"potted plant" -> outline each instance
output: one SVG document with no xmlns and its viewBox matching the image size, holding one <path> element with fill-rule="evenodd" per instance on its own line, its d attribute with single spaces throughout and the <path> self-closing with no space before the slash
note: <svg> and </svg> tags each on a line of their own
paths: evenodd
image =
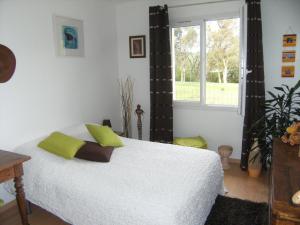
<svg viewBox="0 0 300 225">
<path fill-rule="evenodd" d="M 254 142 L 252 146 L 251 145 L 251 150 L 249 155 L 248 164 L 248 173 L 250 177 L 256 178 L 260 176 L 262 169 L 262 163 L 261 161 L 262 159 L 259 144 L 258 138 L 254 138 Z"/>
<path fill-rule="evenodd" d="M 272 152 L 272 146 L 273 138 L 277 137 L 279 138 L 285 134 L 286 128 L 290 126 L 294 121 L 299 121 L 300 117 L 300 93 L 298 90 L 300 87 L 300 79 L 294 87 L 290 88 L 289 86 L 283 84 L 281 87 L 275 87 L 276 93 L 274 92 L 268 91 L 270 98 L 265 101 L 264 107 L 265 111 L 265 115 L 256 121 L 251 127 L 249 131 L 250 132 L 254 133 L 253 137 L 257 138 L 257 145 L 254 144 L 250 150 L 249 161 L 250 167 L 257 159 L 262 163 L 262 167 L 266 169 L 268 168 L 271 162 Z M 250 154 L 254 151 L 257 154 Z"/>
</svg>

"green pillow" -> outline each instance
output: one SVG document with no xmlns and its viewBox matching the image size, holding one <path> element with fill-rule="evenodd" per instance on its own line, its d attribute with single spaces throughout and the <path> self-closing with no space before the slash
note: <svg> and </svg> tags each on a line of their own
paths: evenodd
<svg viewBox="0 0 300 225">
<path fill-rule="evenodd" d="M 205 149 L 207 148 L 207 144 L 206 140 L 202 137 L 201 136 L 197 136 L 197 137 L 178 138 L 175 138 L 173 142 L 174 144 L 184 146 L 199 148 L 203 148 Z"/>
<path fill-rule="evenodd" d="M 91 124 L 86 124 L 86 126 L 89 132 L 100 145 L 104 147 L 122 147 L 123 145 L 123 144 L 119 137 L 110 127 L 106 126 L 97 125 Z"/>
<path fill-rule="evenodd" d="M 65 158 L 66 159 L 72 159 L 80 148 L 85 144 L 85 142 L 81 140 L 64 134 L 59 132 L 53 132 L 52 134 L 38 144 L 38 148 L 39 147 L 49 152 L 54 154 Z"/>
</svg>

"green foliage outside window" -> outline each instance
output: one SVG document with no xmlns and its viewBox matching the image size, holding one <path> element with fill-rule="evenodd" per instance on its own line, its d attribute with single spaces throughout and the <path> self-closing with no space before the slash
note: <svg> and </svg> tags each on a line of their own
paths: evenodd
<svg viewBox="0 0 300 225">
<path fill-rule="evenodd" d="M 235 19 L 225 19 L 227 20 L 208 21 L 206 24 L 206 31 L 207 35 L 206 39 L 206 70 L 207 72 L 206 77 L 208 82 L 225 83 L 239 83 L 239 33 L 237 33 L 239 24 L 239 20 Z M 187 82 L 194 82 L 200 80 L 201 63 L 200 60 L 200 26 L 190 26 L 188 27 L 181 27 L 174 29 L 174 45 L 176 60 L 176 81 Z"/>
</svg>

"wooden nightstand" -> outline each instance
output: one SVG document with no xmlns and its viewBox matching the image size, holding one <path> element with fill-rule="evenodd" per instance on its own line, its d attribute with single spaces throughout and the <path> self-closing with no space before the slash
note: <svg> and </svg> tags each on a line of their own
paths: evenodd
<svg viewBox="0 0 300 225">
<path fill-rule="evenodd" d="M 11 179 L 15 179 L 14 180 L 16 191 L 16 197 L 18 205 L 19 211 L 21 217 L 22 225 L 29 225 L 27 216 L 26 203 L 25 195 L 22 182 L 23 168 L 23 162 L 30 160 L 29 156 L 22 155 L 10 152 L 0 150 L 0 183 L 7 181 Z"/>
</svg>

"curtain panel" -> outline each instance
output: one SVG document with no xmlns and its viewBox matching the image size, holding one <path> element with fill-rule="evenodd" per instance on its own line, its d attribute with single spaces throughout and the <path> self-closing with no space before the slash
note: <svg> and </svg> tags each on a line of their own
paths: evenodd
<svg viewBox="0 0 300 225">
<path fill-rule="evenodd" d="M 163 6 L 155 6 L 149 8 L 150 41 L 150 107 L 151 105 L 150 114 L 150 141 L 166 143 L 171 143 L 173 140 L 173 103 L 172 80 L 171 55 L 170 48 L 169 18 L 167 5 Z"/>
<path fill-rule="evenodd" d="M 251 147 L 253 143 L 253 139 L 255 138 L 255 131 L 250 133 L 249 130 L 254 122 L 261 118 L 265 113 L 264 107 L 265 97 L 264 69 L 263 54 L 262 32 L 261 11 L 261 0 L 246 0 L 248 13 L 247 24 L 247 70 L 251 71 L 246 78 L 246 88 L 245 111 L 242 146 L 241 165 L 240 165 L 242 170 L 246 170 L 248 167 L 248 160 Z"/>
</svg>

